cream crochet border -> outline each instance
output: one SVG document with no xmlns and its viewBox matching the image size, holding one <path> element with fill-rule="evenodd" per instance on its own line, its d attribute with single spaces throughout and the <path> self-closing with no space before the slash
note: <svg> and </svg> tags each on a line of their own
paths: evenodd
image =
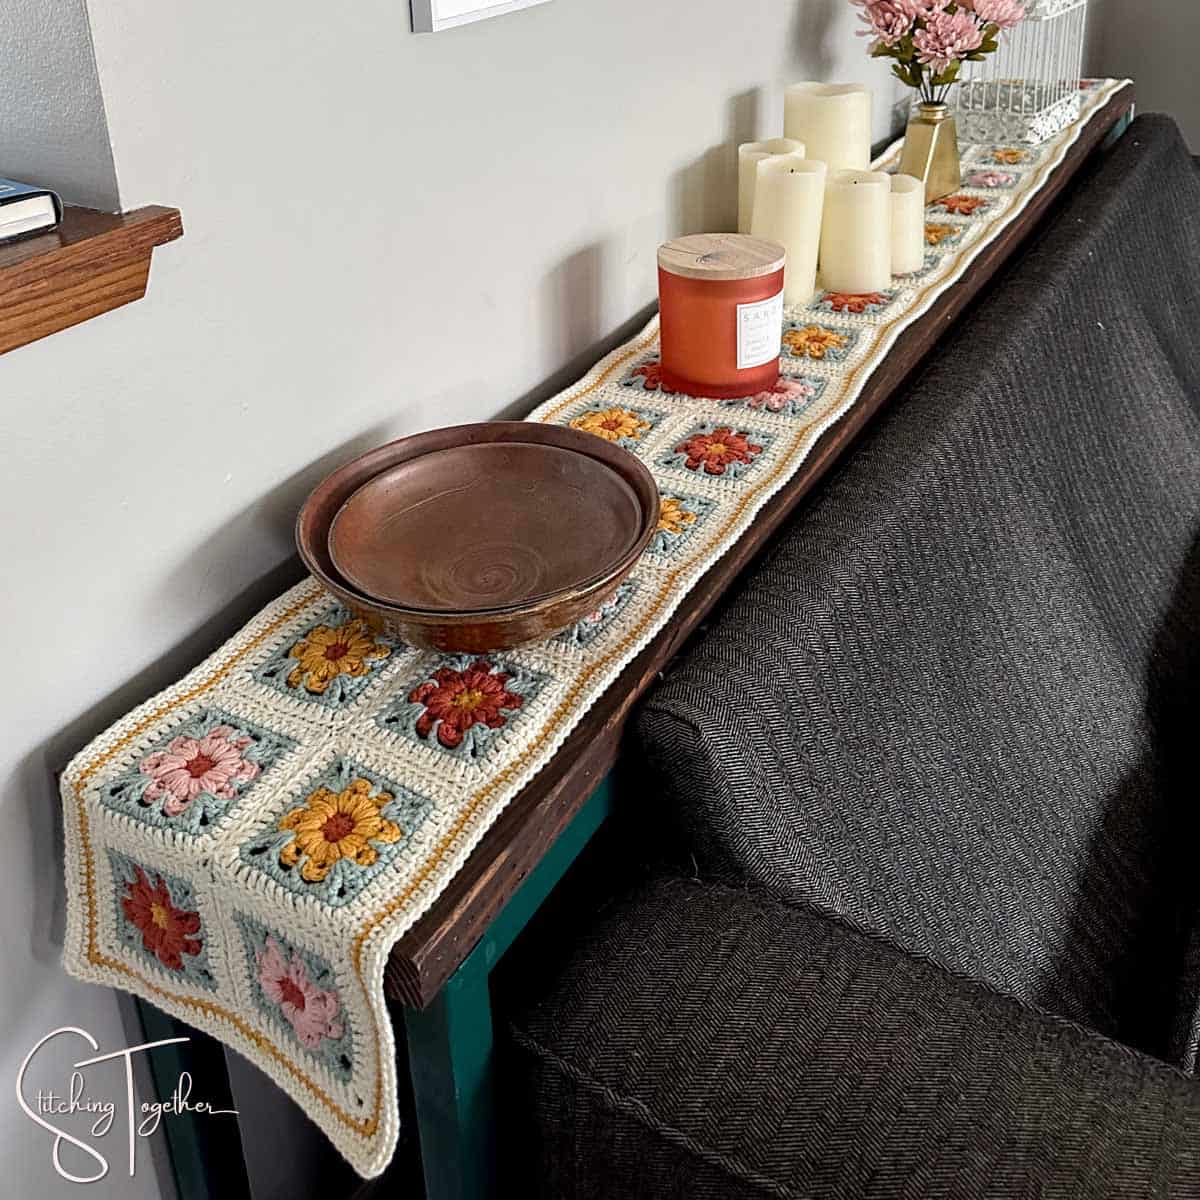
<svg viewBox="0 0 1200 1200">
<path fill-rule="evenodd" d="M 296 1100 L 364 1177 L 378 1176 L 394 1153 L 399 1127 L 394 1037 L 383 994 L 383 970 L 392 946 L 431 906 L 509 801 L 544 767 L 604 689 L 665 625 L 691 587 L 733 545 L 804 460 L 821 435 L 846 413 L 901 334 L 968 270 L 979 254 L 1011 224 L 1077 140 L 1085 123 L 1125 82 L 1109 80 L 1087 91 L 1079 123 L 1040 149 L 1012 191 L 963 191 L 992 202 L 981 216 L 930 218 L 961 228 L 961 237 L 916 284 L 897 281 L 897 299 L 882 313 L 857 316 L 795 309 L 787 317 L 858 334 L 857 342 L 844 362 L 788 361 L 789 373 L 825 381 L 825 390 L 811 410 L 798 417 L 622 388 L 621 377 L 657 344 L 657 317 L 633 341 L 604 358 L 582 381 L 531 414 L 530 420 L 566 421 L 594 400 L 663 414 L 638 448 L 666 488 L 715 501 L 716 506 L 676 559 L 646 557 L 634 575 L 639 587 L 625 608 L 584 648 L 551 642 L 505 655 L 549 680 L 482 768 L 379 734 L 369 718 L 402 686 L 428 668 L 434 656 L 403 652 L 341 715 L 319 711 L 253 683 L 249 668 L 322 612 L 331 601 L 315 581 L 306 581 L 275 602 L 181 682 L 142 705 L 79 752 L 63 775 L 68 901 L 64 966 L 80 979 L 130 990 L 246 1054 Z M 271 804 L 352 736 L 355 759 L 433 799 L 436 807 L 397 860 L 383 906 L 378 885 L 344 908 L 331 911 L 237 868 L 235 848 Z M 272 770 L 272 785 L 218 826 L 209 854 L 198 860 L 196 843 L 134 822 L 97 802 L 98 789 L 203 700 L 292 737 L 298 748 Z M 238 964 L 243 950 L 231 915 L 236 907 L 333 963 L 344 1011 L 356 1035 L 356 1066 L 349 1084 L 300 1056 L 255 1007 Z M 185 986 L 145 968 L 115 937 L 107 847 L 192 883 L 204 918 L 217 991 Z M 773 436 L 745 481 L 705 478 L 655 464 L 692 426 L 709 420 Z M 899 142 L 878 160 L 885 169 L 899 156 Z M 979 148 L 970 148 L 965 159 L 979 163 Z"/>
</svg>

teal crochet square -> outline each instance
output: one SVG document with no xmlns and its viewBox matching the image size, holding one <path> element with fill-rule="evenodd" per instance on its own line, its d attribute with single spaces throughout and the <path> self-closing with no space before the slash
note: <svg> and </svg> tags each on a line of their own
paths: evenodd
<svg viewBox="0 0 1200 1200">
<path fill-rule="evenodd" d="M 288 737 L 214 707 L 204 707 L 162 736 L 138 761 L 103 785 L 98 795 L 102 805 L 140 823 L 197 837 L 212 836 L 221 819 L 231 812 L 277 762 L 295 748 L 296 743 Z"/>
<path fill-rule="evenodd" d="M 794 373 L 788 369 L 801 363 L 808 365 L 844 362 L 854 350 L 860 338 L 860 332 L 853 328 L 828 325 L 811 319 L 786 321 L 784 328 L 781 367 L 789 377 Z"/>
<path fill-rule="evenodd" d="M 750 397 L 721 400 L 721 407 L 773 413 L 794 417 L 802 415 L 815 404 L 824 393 L 829 382 L 823 377 L 790 373 L 782 376 L 771 388 Z"/>
<path fill-rule="evenodd" d="M 245 914 L 233 913 L 241 933 L 249 988 L 259 1010 L 289 1041 L 325 1066 L 336 1079 L 346 1084 L 352 1078 L 354 1065 L 353 1032 L 349 1011 L 342 1000 L 332 966 L 322 957 L 305 949 Z"/>
<path fill-rule="evenodd" d="M 619 585 L 612 598 L 596 611 L 557 635 L 555 639 L 559 643 L 573 647 L 587 646 L 601 636 L 624 609 L 640 587 L 640 581 L 636 579 L 628 579 Z"/>
<path fill-rule="evenodd" d="M 636 452 L 644 441 L 663 420 L 666 414 L 660 410 L 625 404 L 602 399 L 587 404 L 575 410 L 566 422 L 569 427 L 581 430 L 615 443 L 628 450 Z"/>
<path fill-rule="evenodd" d="M 288 639 L 254 670 L 253 677 L 259 683 L 285 695 L 336 710 L 351 704 L 398 654 L 407 648 L 403 644 L 371 633 L 364 622 L 340 605 L 333 605 Z"/>
<path fill-rule="evenodd" d="M 827 291 L 818 293 L 809 306 L 810 310 L 849 316 L 872 316 L 884 313 L 895 303 L 899 293 L 894 290 L 884 290 L 875 292 L 855 294 Z"/>
<path fill-rule="evenodd" d="M 350 903 L 388 868 L 432 810 L 432 802 L 348 758 L 339 756 L 308 778 L 251 839 L 240 845 L 239 858 L 246 866 L 265 875 L 295 895 L 311 897 L 335 909 Z"/>
<path fill-rule="evenodd" d="M 655 350 L 652 354 L 642 357 L 634 363 L 620 382 L 621 387 L 638 392 L 658 393 L 669 396 L 677 395 L 676 391 L 665 384 L 662 379 L 662 370 L 659 352 Z"/>
<path fill-rule="evenodd" d="M 109 848 L 107 852 L 112 874 L 116 933 L 121 944 L 164 975 L 210 990 L 215 990 L 217 984 L 208 959 L 206 929 L 195 896 L 193 885 L 185 879 L 149 868 Z"/>
<path fill-rule="evenodd" d="M 433 669 L 407 683 L 397 697 L 376 719 L 382 729 L 418 744 L 472 763 L 482 763 L 521 718 L 525 707 L 547 682 L 548 677 L 497 656 L 444 655 Z"/>
<path fill-rule="evenodd" d="M 652 555 L 670 558 L 677 554 L 704 524 L 717 505 L 713 499 L 689 494 L 674 490 L 661 491 L 659 524 L 646 551 Z"/>
<path fill-rule="evenodd" d="M 657 462 L 660 467 L 677 469 L 710 479 L 736 481 L 750 474 L 775 440 L 775 434 L 746 429 L 736 422 L 729 423 L 703 422 L 693 428 Z"/>
<path fill-rule="evenodd" d="M 1024 177 L 1024 173 L 1004 166 L 981 164 L 980 166 L 964 169 L 962 186 L 990 191 L 994 190 L 1011 191 L 1019 185 Z"/>
</svg>

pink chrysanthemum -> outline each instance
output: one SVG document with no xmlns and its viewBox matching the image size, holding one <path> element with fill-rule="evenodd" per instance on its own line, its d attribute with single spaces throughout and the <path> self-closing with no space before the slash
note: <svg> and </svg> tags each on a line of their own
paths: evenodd
<svg viewBox="0 0 1200 1200">
<path fill-rule="evenodd" d="M 953 13 L 942 12 L 933 14 L 926 19 L 924 28 L 918 30 L 912 39 L 920 62 L 930 67 L 938 74 L 945 71 L 955 62 L 965 58 L 982 44 L 983 38 L 982 28 L 969 12 L 961 9 Z"/>
<path fill-rule="evenodd" d="M 859 36 L 871 37 L 889 47 L 894 46 L 911 31 L 914 21 L 913 15 L 905 10 L 904 5 L 894 0 L 876 0 L 865 5 L 860 17 L 868 28 L 859 31 Z"/>
<path fill-rule="evenodd" d="M 1020 0 L 970 0 L 966 4 L 960 0 L 960 6 L 971 8 L 981 20 L 988 24 L 993 24 L 1006 31 L 1016 26 L 1025 18 L 1026 11 Z"/>
</svg>

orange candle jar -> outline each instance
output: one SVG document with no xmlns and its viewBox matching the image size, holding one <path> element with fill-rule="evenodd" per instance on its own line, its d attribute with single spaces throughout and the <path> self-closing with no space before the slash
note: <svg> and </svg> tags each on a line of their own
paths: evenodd
<svg viewBox="0 0 1200 1200">
<path fill-rule="evenodd" d="M 661 341 L 661 376 L 664 386 L 687 395 L 725 399 L 753 395 L 770 389 L 778 382 L 783 320 L 785 249 L 776 243 L 744 235 L 716 234 L 683 237 L 663 245 L 658 252 Z"/>
</svg>

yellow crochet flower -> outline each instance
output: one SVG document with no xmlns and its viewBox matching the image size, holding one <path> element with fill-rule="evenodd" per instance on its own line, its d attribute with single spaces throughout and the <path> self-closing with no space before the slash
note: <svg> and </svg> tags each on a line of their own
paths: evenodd
<svg viewBox="0 0 1200 1200">
<path fill-rule="evenodd" d="M 999 148 L 993 151 L 992 159 L 995 163 L 1003 165 L 1018 165 L 1026 160 L 1027 154 L 1024 150 L 1013 148 Z"/>
<path fill-rule="evenodd" d="M 660 509 L 660 514 L 656 532 L 664 532 L 676 535 L 681 534 L 684 530 L 685 526 L 693 524 L 697 518 L 696 514 L 683 508 L 681 501 L 673 497 L 662 498 Z"/>
<path fill-rule="evenodd" d="M 823 360 L 829 351 L 845 349 L 849 342 L 849 337 L 816 325 L 812 325 L 802 329 L 790 330 L 784 334 L 783 341 L 790 349 L 794 357 L 807 357 L 816 360 Z"/>
<path fill-rule="evenodd" d="M 323 694 L 332 681 L 342 674 L 358 677 L 365 675 L 370 668 L 367 660 L 386 658 L 391 652 L 388 647 L 377 642 L 363 620 L 355 619 L 334 627 L 322 625 L 316 627 L 290 649 L 289 656 L 300 661 L 287 677 L 288 687 L 303 686 L 312 694 Z"/>
<path fill-rule="evenodd" d="M 955 226 L 946 224 L 935 224 L 931 223 L 925 226 L 925 242 L 932 246 L 937 246 L 945 239 L 954 235 L 957 231 Z"/>
<path fill-rule="evenodd" d="M 650 423 L 643 420 L 635 412 L 617 407 L 588 411 L 571 420 L 570 426 L 595 435 L 609 441 L 618 441 L 623 438 L 638 440 L 651 427 Z"/>
<path fill-rule="evenodd" d="M 394 797 L 385 791 L 372 796 L 372 784 L 361 778 L 339 793 L 322 786 L 308 796 L 303 807 L 289 811 L 279 821 L 279 830 L 294 832 L 294 837 L 280 850 L 279 861 L 283 867 L 293 868 L 306 856 L 300 875 L 307 882 L 318 883 L 324 880 L 339 860 L 347 859 L 360 867 L 369 867 L 378 860 L 378 852 L 369 844 L 370 840 L 391 844 L 401 839 L 402 831 L 397 824 L 382 817 L 381 811 Z"/>
</svg>

